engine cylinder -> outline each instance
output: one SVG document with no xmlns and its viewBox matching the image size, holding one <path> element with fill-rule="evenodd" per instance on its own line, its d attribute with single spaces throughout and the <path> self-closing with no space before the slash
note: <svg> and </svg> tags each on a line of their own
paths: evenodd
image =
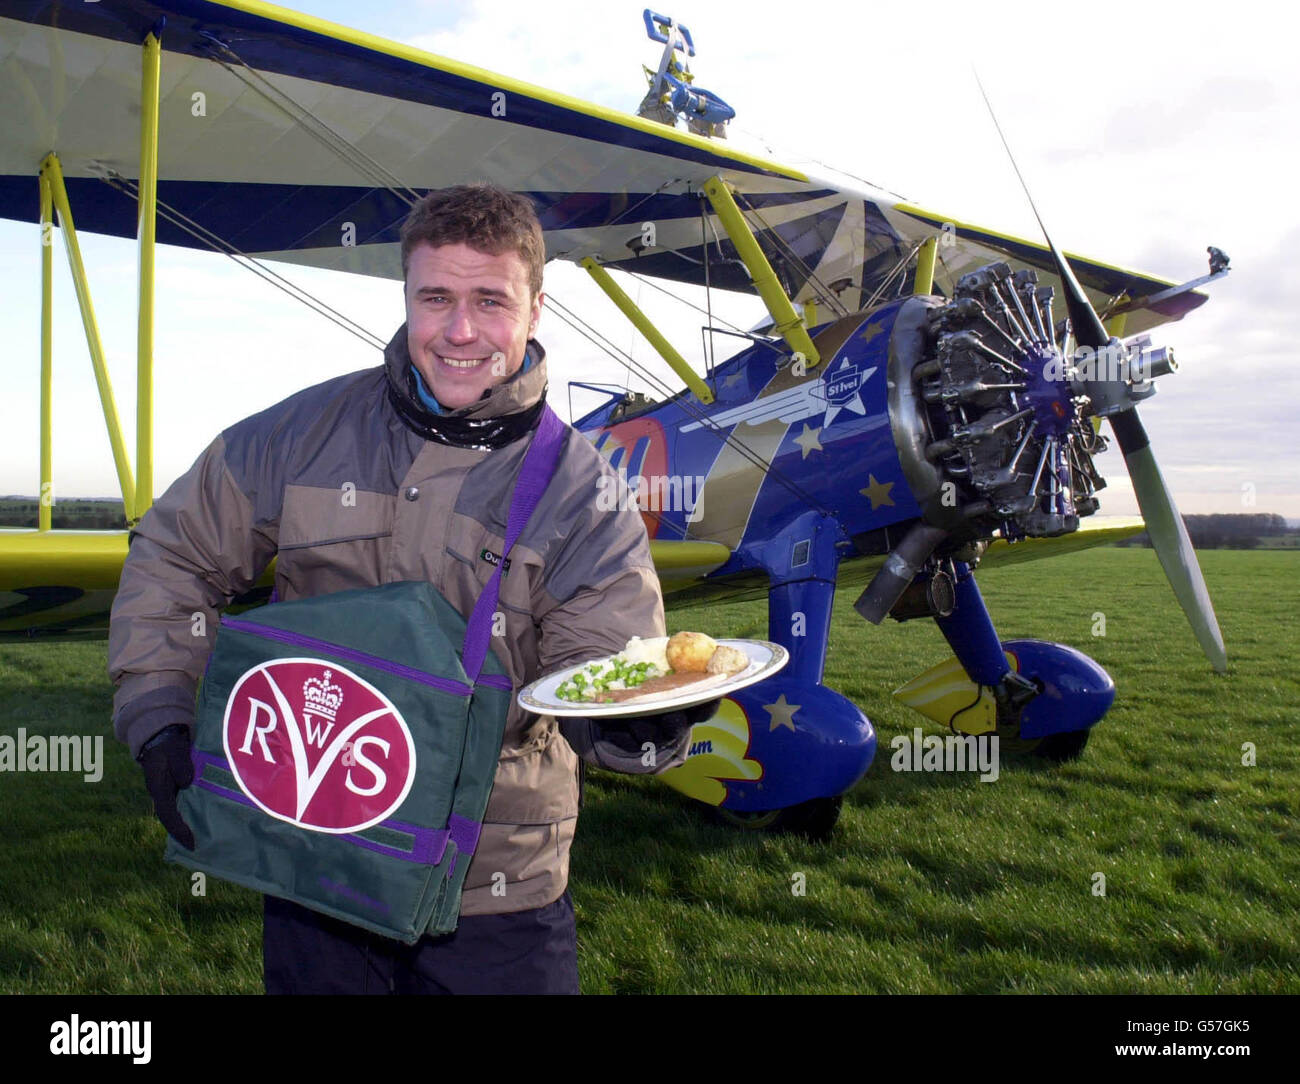
<svg viewBox="0 0 1300 1084">
<path fill-rule="evenodd" d="M 1061 535 L 1077 529 L 1080 517 L 1098 509 L 1095 492 L 1105 485 L 1091 458 L 1106 445 L 1088 417 L 1089 400 L 1077 391 L 1053 335 L 1050 288 L 1037 286 L 1035 273 L 996 262 L 959 279 L 952 300 L 918 296 L 904 305 L 896 322 L 888 360 L 891 422 L 904 473 L 929 525 L 950 531 L 954 543 L 1000 534 L 1009 538 Z"/>
</svg>

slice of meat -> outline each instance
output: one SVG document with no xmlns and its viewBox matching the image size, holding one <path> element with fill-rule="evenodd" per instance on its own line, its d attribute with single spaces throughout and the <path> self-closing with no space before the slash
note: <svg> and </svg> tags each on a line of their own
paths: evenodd
<svg viewBox="0 0 1300 1084">
<path fill-rule="evenodd" d="M 729 675 L 692 672 L 673 673 L 648 679 L 637 687 L 618 690 L 607 690 L 597 695 L 595 703 L 631 703 L 664 698 L 684 692 L 707 688 L 727 680 Z"/>
</svg>

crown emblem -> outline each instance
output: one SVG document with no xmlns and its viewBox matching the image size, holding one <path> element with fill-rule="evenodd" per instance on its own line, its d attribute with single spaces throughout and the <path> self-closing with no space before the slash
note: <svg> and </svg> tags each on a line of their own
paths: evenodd
<svg viewBox="0 0 1300 1084">
<path fill-rule="evenodd" d="M 308 679 L 303 686 L 303 693 L 305 705 L 305 712 L 313 714 L 333 721 L 343 700 L 343 690 L 341 686 L 329 683 L 332 671 L 326 669 L 323 679 L 317 678 Z"/>
</svg>

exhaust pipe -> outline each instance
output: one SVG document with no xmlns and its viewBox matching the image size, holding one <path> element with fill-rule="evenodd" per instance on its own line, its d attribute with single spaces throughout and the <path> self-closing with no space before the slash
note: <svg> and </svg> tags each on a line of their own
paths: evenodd
<svg viewBox="0 0 1300 1084">
<path fill-rule="evenodd" d="M 919 522 L 914 524 L 902 540 L 888 555 L 884 564 L 854 604 L 854 608 L 865 620 L 878 625 L 896 604 L 933 552 L 949 533 L 947 529 Z"/>
</svg>

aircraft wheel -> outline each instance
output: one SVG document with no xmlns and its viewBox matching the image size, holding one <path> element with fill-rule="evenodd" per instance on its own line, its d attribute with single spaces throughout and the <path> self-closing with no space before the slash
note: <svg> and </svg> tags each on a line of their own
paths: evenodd
<svg viewBox="0 0 1300 1084">
<path fill-rule="evenodd" d="M 1052 734 L 1041 739 L 1033 751 L 1035 756 L 1059 763 L 1075 760 L 1081 755 L 1087 744 L 1092 730 L 1088 729 Z"/>
<path fill-rule="evenodd" d="M 1000 739 L 1000 749 L 1013 754 L 1028 755 L 1058 763 L 1062 763 L 1075 760 L 1081 755 L 1088 742 L 1091 733 L 1090 729 L 1052 734 L 1036 739 L 1011 739 L 1004 737 Z"/>
<path fill-rule="evenodd" d="M 741 812 L 719 808 L 713 809 L 717 820 L 726 825 L 752 831 L 786 832 L 800 834 L 813 841 L 821 842 L 829 839 L 842 807 L 842 795 L 831 798 L 818 798 L 790 807 L 774 810 Z"/>
</svg>

